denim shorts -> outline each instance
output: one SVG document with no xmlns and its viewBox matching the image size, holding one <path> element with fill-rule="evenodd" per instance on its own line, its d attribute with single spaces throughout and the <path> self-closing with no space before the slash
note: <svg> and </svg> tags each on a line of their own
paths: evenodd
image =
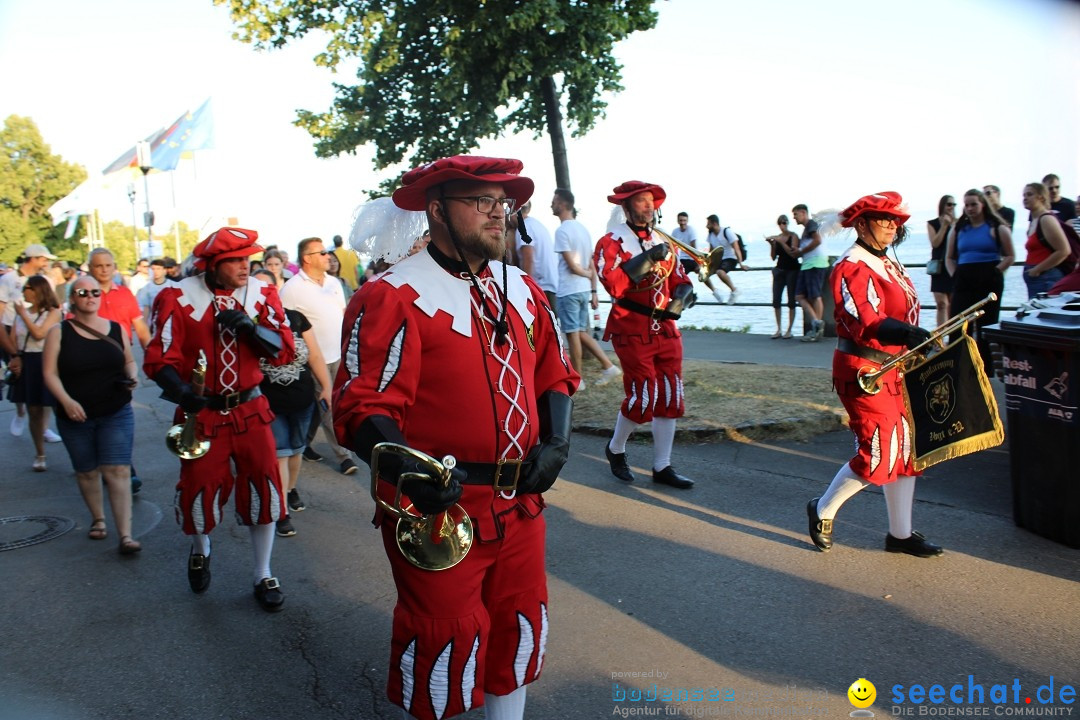
<svg viewBox="0 0 1080 720">
<path fill-rule="evenodd" d="M 828 272 L 828 268 L 810 268 L 800 270 L 797 280 L 796 289 L 796 295 L 804 297 L 808 300 L 813 300 L 822 296 L 822 290 L 825 278 Z"/>
<path fill-rule="evenodd" d="M 1033 277 L 1029 276 L 1028 271 L 1035 266 L 1029 265 L 1025 265 L 1023 271 L 1023 278 L 1027 287 L 1028 295 L 1029 299 L 1035 298 L 1039 293 L 1048 293 L 1051 287 L 1061 279 L 1064 275 L 1062 271 L 1056 267 L 1044 271 L 1039 277 Z"/>
<path fill-rule="evenodd" d="M 561 329 L 564 333 L 583 332 L 589 329 L 590 292 L 589 291 L 557 297 L 557 312 Z"/>
<path fill-rule="evenodd" d="M 307 445 L 307 433 L 311 420 L 314 406 L 314 402 L 305 409 L 297 412 L 276 414 L 271 424 L 271 429 L 275 442 L 277 458 L 290 457 L 301 453 Z"/>
<path fill-rule="evenodd" d="M 76 472 L 83 473 L 91 472 L 103 465 L 129 466 L 131 462 L 134 433 L 134 415 L 130 402 L 112 414 L 88 419 L 81 423 L 71 421 L 61 412 L 56 413 L 57 428 Z"/>
</svg>

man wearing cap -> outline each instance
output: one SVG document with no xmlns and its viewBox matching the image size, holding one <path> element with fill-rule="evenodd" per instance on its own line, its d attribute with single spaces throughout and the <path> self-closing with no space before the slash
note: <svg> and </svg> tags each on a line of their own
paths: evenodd
<svg viewBox="0 0 1080 720">
<path fill-rule="evenodd" d="M 625 397 L 616 420 L 613 437 L 604 449 L 612 472 L 622 482 L 634 482 L 626 455 L 626 440 L 640 424 L 651 422 L 653 438 L 653 482 L 681 489 L 691 488 L 694 481 L 675 472 L 670 464 L 676 421 L 685 411 L 682 377 L 682 350 L 681 335 L 674 321 L 696 301 L 691 282 L 670 242 L 653 231 L 656 211 L 667 196 L 661 185 L 637 181 L 628 181 L 615 188 L 608 202 L 621 206 L 625 220 L 597 242 L 594 257 L 599 278 L 614 301 L 607 321 L 604 338 L 611 341 L 622 367 Z"/>
<path fill-rule="evenodd" d="M 224 507 L 235 488 L 237 521 L 250 529 L 254 554 L 254 598 L 269 613 L 282 609 L 284 598 L 278 581 L 269 570 L 276 521 L 285 514 L 274 441 L 270 426 L 273 416 L 259 386 L 263 376 L 259 368 L 260 357 L 275 365 L 289 363 L 295 356 L 293 340 L 275 286 L 249 276 L 249 256 L 261 252 L 255 230 L 225 227 L 211 234 L 192 250 L 198 273 L 162 289 L 153 308 L 154 333 L 145 355 L 144 372 L 163 389 L 163 397 L 178 404 L 178 421 L 186 414 L 197 414 L 197 435 L 211 442 L 206 454 L 195 459 L 182 459 L 175 508 L 182 531 L 194 541 L 188 563 L 188 581 L 193 592 L 202 593 L 210 586 L 210 533 L 222 520 Z M 200 353 L 207 358 L 203 388 L 192 375 Z"/>
<path fill-rule="evenodd" d="M 504 265 L 506 213 L 532 195 L 533 181 L 520 175 L 521 161 L 456 155 L 416 168 L 405 175 L 392 200 L 402 210 L 426 212 L 432 240 L 424 250 L 401 260 L 354 294 L 345 315 L 342 362 L 335 383 L 335 426 L 339 440 L 369 462 L 375 445 L 390 441 L 441 459 L 448 454 L 457 458 L 446 484 L 436 484 L 437 467 L 399 454 L 380 456 L 378 497 L 392 504 L 400 478 L 402 506 L 413 505 L 418 512 L 460 522 L 458 503 L 471 520 L 475 539 L 464 558 L 441 572 L 419 569 L 397 548 L 396 517 L 380 506 L 375 515 L 399 593 L 394 615 L 388 697 L 410 717 L 426 720 L 452 717 L 484 705 L 488 720 L 517 720 L 523 717 L 527 685 L 538 678 L 543 664 L 548 620 L 542 493 L 552 485 L 568 456 L 573 391 L 579 379 L 560 344 L 558 324 L 541 288 L 520 269 Z"/>
</svg>

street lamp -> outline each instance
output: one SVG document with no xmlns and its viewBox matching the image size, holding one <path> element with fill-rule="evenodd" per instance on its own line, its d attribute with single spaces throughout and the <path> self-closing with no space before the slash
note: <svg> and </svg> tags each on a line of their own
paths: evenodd
<svg viewBox="0 0 1080 720">
<path fill-rule="evenodd" d="M 127 187 L 127 194 L 131 203 L 133 218 L 133 239 L 135 254 L 136 265 L 140 257 L 139 252 L 137 229 L 137 218 L 135 205 L 136 197 L 136 192 L 134 183 L 129 183 Z"/>
<path fill-rule="evenodd" d="M 152 149 L 149 141 L 140 141 L 136 143 L 136 149 L 137 163 L 144 177 L 144 192 L 146 203 L 146 209 L 144 215 L 144 223 L 147 229 L 148 243 L 148 248 L 147 253 L 148 259 L 152 259 L 152 227 L 154 223 L 154 216 L 150 208 L 148 181 L 147 177 L 152 167 Z"/>
</svg>

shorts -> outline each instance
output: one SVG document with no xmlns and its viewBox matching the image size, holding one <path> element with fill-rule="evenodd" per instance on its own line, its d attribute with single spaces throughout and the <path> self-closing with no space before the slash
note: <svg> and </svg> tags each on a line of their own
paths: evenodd
<svg viewBox="0 0 1080 720">
<path fill-rule="evenodd" d="M 679 261 L 687 275 L 691 275 L 697 273 L 700 265 L 693 259 L 686 257 L 680 257 Z"/>
<path fill-rule="evenodd" d="M 562 332 L 569 334 L 573 332 L 586 332 L 589 328 L 590 293 L 589 291 L 557 297 L 557 313 Z"/>
<path fill-rule="evenodd" d="M 271 431 L 275 440 L 276 454 L 278 458 L 289 457 L 300 454 L 307 445 L 307 435 L 314 409 L 314 400 L 306 409 L 289 413 L 277 413 L 271 424 Z"/>
<path fill-rule="evenodd" d="M 800 270 L 796 269 L 786 269 L 775 266 L 772 270 L 773 275 L 772 290 L 772 307 L 779 309 L 781 307 L 782 297 L 785 290 L 787 291 L 787 307 L 792 308 L 796 307 L 795 294 L 795 290 Z"/>
<path fill-rule="evenodd" d="M 57 428 L 76 472 L 85 473 L 93 471 L 103 465 L 129 466 L 131 462 L 134 433 L 134 417 L 132 406 L 128 403 L 112 414 L 88 419 L 81 423 L 69 420 L 61 411 L 56 413 Z"/>
<path fill-rule="evenodd" d="M 720 263 L 720 271 L 727 273 L 734 271 L 738 265 L 738 262 L 736 258 L 723 258 Z"/>
<path fill-rule="evenodd" d="M 796 295 L 811 300 L 821 297 L 824 281 L 829 269 L 827 268 L 809 268 L 800 270 L 796 286 Z"/>
</svg>

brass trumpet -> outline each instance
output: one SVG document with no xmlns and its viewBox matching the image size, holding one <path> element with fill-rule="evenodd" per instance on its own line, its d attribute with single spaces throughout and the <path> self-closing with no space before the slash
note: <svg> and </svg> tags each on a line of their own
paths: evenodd
<svg viewBox="0 0 1080 720">
<path fill-rule="evenodd" d="M 181 424 L 175 424 L 166 433 L 166 444 L 171 453 L 183 459 L 196 459 L 206 454 L 210 447 L 210 440 L 197 438 L 197 414 L 185 413 L 185 421 Z M 204 392 L 207 361 L 204 351 L 200 350 L 198 361 L 192 373 L 192 388 L 199 396 Z"/>
<path fill-rule="evenodd" d="M 672 243 L 692 257 L 699 265 L 698 273 L 701 280 L 704 284 L 708 277 L 719 272 L 721 261 L 723 257 L 723 248 L 717 248 L 707 253 L 696 249 L 684 243 L 661 230 L 654 227 L 653 232 Z"/>
<path fill-rule="evenodd" d="M 965 327 L 967 323 L 980 317 L 984 314 L 983 306 L 998 299 L 997 293 L 990 292 L 987 296 L 936 328 L 927 339 L 915 347 L 890 357 L 877 368 L 863 367 L 857 372 L 857 380 L 861 389 L 868 394 L 877 394 L 881 390 L 879 380 L 894 367 L 899 365 L 903 368 L 918 355 L 925 355 L 929 350 L 929 346 L 935 343 L 942 347 L 941 339 L 955 331 Z"/>
<path fill-rule="evenodd" d="M 440 461 L 424 453 L 397 443 L 383 442 L 373 448 L 370 462 L 371 472 L 371 495 L 379 507 L 398 518 L 395 533 L 397 546 L 407 561 L 419 568 L 434 571 L 449 569 L 463 560 L 470 550 L 474 540 L 473 523 L 463 508 L 457 504 L 440 514 L 441 520 L 436 529 L 436 516 L 416 515 L 412 505 L 402 508 L 402 482 L 407 479 L 432 477 L 444 487 L 449 486 L 451 471 L 456 465 L 456 459 L 448 454 Z M 380 456 L 385 453 L 400 455 L 417 461 L 429 471 L 422 473 L 403 473 L 399 476 L 393 505 L 378 497 L 378 469 Z"/>
</svg>

